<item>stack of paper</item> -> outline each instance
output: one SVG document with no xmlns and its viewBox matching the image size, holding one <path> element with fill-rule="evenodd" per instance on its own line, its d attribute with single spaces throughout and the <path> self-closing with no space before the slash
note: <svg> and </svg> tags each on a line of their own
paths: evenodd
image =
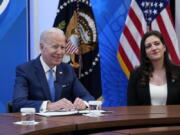
<svg viewBox="0 0 180 135">
<path fill-rule="evenodd" d="M 107 111 L 101 110 L 82 110 L 80 111 L 75 110 L 71 111 L 54 111 L 39 113 L 37 113 L 35 114 L 48 117 L 53 116 L 64 116 L 68 115 L 81 114 L 96 113 L 104 113 Z"/>
</svg>

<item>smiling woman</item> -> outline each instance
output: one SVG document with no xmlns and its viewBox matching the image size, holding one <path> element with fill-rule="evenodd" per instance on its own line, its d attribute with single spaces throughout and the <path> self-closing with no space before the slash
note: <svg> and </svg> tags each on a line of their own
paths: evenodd
<svg viewBox="0 0 180 135">
<path fill-rule="evenodd" d="M 128 94 L 127 92 L 128 100 L 128 105 L 169 105 L 180 104 L 180 67 L 173 64 L 172 63 L 169 58 L 167 45 L 161 33 L 157 31 L 150 31 L 146 33 L 145 34 L 141 41 L 141 62 L 140 66 L 133 71 L 130 76 L 128 87 Z"/>
<path fill-rule="evenodd" d="M 166 50 L 165 44 L 164 46 L 163 44 L 158 37 L 151 35 L 153 36 L 148 37 L 145 42 L 145 50 L 148 58 L 153 62 L 153 61 L 162 60 L 162 64 L 163 63 L 164 57 L 164 53 Z"/>
</svg>

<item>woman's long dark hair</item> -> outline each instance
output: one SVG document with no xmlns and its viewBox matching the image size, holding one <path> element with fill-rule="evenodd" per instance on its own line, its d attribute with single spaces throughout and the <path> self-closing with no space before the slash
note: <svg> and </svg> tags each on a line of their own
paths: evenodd
<svg viewBox="0 0 180 135">
<path fill-rule="evenodd" d="M 155 36 L 160 39 L 160 40 L 164 46 L 165 46 L 166 50 L 164 53 L 164 66 L 166 70 L 166 72 L 170 72 L 171 76 L 172 74 L 171 68 L 173 65 L 168 56 L 168 50 L 167 45 L 162 35 L 159 31 L 150 31 L 146 33 L 145 33 L 141 41 L 141 64 L 139 70 L 140 68 L 140 75 L 141 79 L 140 79 L 142 84 L 147 84 L 149 83 L 149 79 L 152 75 L 152 73 L 154 70 L 154 68 L 151 62 L 147 56 L 145 48 L 145 41 L 148 37 L 153 36 Z"/>
</svg>

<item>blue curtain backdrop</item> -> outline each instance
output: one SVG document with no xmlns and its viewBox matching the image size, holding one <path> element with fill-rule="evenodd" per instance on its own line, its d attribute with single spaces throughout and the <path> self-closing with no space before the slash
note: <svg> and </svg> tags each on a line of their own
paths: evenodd
<svg viewBox="0 0 180 135">
<path fill-rule="evenodd" d="M 0 65 L 0 113 L 5 113 L 6 111 L 6 104 L 7 102 L 12 100 L 12 96 L 14 80 L 15 76 L 15 67 L 19 64 L 24 62 L 27 61 L 27 34 L 26 27 L 27 29 L 26 14 L 26 0 L 17 0 L 19 1 L 14 0 L 10 0 L 10 1 L 7 7 L 1 15 L 0 13 L 0 60 L 1 64 Z M 2 2 L 6 0 L 0 0 L 0 7 L 2 3 Z"/>
<path fill-rule="evenodd" d="M 101 62 L 101 71 L 102 85 L 104 100 L 104 106 L 120 106 L 126 105 L 126 90 L 128 81 L 119 64 L 117 58 L 118 43 L 119 41 L 120 35 L 122 32 L 123 28 L 126 18 L 130 4 L 131 0 L 91 0 L 92 5 L 97 25 L 99 40 L 99 47 Z"/>
</svg>

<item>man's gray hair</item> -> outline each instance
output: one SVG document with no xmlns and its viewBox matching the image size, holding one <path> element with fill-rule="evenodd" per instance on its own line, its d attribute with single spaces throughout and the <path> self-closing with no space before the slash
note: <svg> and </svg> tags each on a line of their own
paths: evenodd
<svg viewBox="0 0 180 135">
<path fill-rule="evenodd" d="M 47 44 L 49 34 L 55 33 L 56 34 L 65 36 L 64 32 L 60 29 L 53 27 L 48 29 L 47 29 L 42 32 L 40 36 L 40 44 Z"/>
</svg>

